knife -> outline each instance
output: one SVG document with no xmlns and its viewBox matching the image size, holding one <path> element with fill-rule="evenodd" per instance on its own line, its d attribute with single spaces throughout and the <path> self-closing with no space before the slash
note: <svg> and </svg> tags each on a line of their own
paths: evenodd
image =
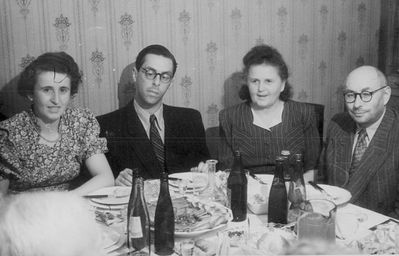
<svg viewBox="0 0 399 256">
<path fill-rule="evenodd" d="M 85 195 L 82 197 L 87 198 L 105 198 L 110 196 L 111 195 L 103 194 L 96 194 L 92 195 Z"/>
<path fill-rule="evenodd" d="M 336 197 L 335 197 L 330 194 L 321 187 L 314 182 L 312 181 L 308 181 L 309 184 L 313 187 L 318 190 L 329 198 L 335 200 L 338 198 Z"/>
</svg>

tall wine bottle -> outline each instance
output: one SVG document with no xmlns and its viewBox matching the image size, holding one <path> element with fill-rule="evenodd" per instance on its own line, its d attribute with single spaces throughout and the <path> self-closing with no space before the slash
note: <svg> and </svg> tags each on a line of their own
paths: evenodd
<svg viewBox="0 0 399 256">
<path fill-rule="evenodd" d="M 175 223 L 173 207 L 171 198 L 169 190 L 168 178 L 168 174 L 164 171 L 161 175 L 160 184 L 160 190 L 157 204 L 155 213 L 154 228 L 154 235 L 155 253 L 159 255 L 169 255 L 173 254 L 174 250 L 174 239 Z"/>
<path fill-rule="evenodd" d="M 237 222 L 246 220 L 247 214 L 247 180 L 246 175 L 242 166 L 241 156 L 240 151 L 236 150 L 234 153 L 234 162 L 227 181 L 228 194 L 229 194 L 230 207 L 232 211 L 233 217 L 232 221 Z"/>
<path fill-rule="evenodd" d="M 144 196 L 144 183 L 143 178 L 139 176 L 138 168 L 133 169 L 132 188 L 130 195 L 128 207 L 127 230 L 127 244 L 129 249 L 134 249 L 136 254 L 145 255 L 150 255 L 150 220 L 146 202 Z"/>
<path fill-rule="evenodd" d="M 274 173 L 274 176 L 269 196 L 268 213 L 268 222 L 278 223 L 283 224 L 287 224 L 287 217 L 288 207 L 287 192 L 284 180 L 284 163 L 285 159 L 281 156 L 276 157 L 276 165 Z"/>
</svg>

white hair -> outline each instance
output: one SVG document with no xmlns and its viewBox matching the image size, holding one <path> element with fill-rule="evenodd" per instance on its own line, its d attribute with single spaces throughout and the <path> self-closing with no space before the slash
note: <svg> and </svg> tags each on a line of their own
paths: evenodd
<svg viewBox="0 0 399 256">
<path fill-rule="evenodd" d="M 15 256 L 98 256 L 106 255 L 101 245 L 101 233 L 99 227 L 95 222 L 94 212 L 89 211 L 88 204 L 80 197 L 69 192 L 35 192 L 31 193 L 24 193 L 16 195 L 11 195 L 0 200 L 0 255 Z"/>
</svg>

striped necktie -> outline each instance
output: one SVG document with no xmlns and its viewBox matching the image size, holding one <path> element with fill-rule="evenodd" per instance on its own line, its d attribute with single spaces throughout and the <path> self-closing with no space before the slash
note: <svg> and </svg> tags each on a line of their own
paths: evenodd
<svg viewBox="0 0 399 256">
<path fill-rule="evenodd" d="M 358 134 L 358 137 L 356 145 L 354 149 L 353 155 L 352 158 L 351 166 L 349 174 L 352 175 L 353 173 L 359 165 L 363 155 L 367 148 L 366 136 L 367 137 L 368 136 L 366 131 L 365 129 L 361 129 Z"/>
<path fill-rule="evenodd" d="M 150 117 L 150 140 L 156 156 L 163 170 L 164 166 L 164 146 L 161 137 L 157 128 L 157 120 L 154 114 L 153 113 Z"/>
</svg>

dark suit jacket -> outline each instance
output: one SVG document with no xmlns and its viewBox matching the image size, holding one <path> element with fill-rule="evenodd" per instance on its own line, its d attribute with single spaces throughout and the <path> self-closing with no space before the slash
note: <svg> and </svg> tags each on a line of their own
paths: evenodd
<svg viewBox="0 0 399 256">
<path fill-rule="evenodd" d="M 156 157 L 149 139 L 131 101 L 127 106 L 113 112 L 97 117 L 101 128 L 100 137 L 107 137 L 109 151 L 106 155 L 116 178 L 122 169 L 126 168 L 133 168 L 138 167 L 141 173 L 144 178 L 159 178 L 161 167 Z M 186 171 L 190 168 L 198 165 L 199 162 L 209 159 L 209 154 L 206 144 L 204 127 L 200 113 L 192 109 L 164 105 L 163 110 L 163 114 L 165 125 L 165 160 L 167 168 L 169 172 L 179 172 Z"/>
<path fill-rule="evenodd" d="M 360 206 L 394 217 L 398 217 L 398 206 L 394 205 L 398 197 L 399 145 L 399 113 L 389 108 L 388 107 L 379 127 L 376 132 L 362 158 L 361 163 L 350 179 L 349 172 L 356 125 L 348 113 L 341 113 L 334 116 L 331 121 L 328 128 L 326 140 L 326 145 L 322 155 L 322 167 L 327 175 L 328 183 L 343 187 L 350 191 L 352 195 L 351 202 Z"/>
</svg>

